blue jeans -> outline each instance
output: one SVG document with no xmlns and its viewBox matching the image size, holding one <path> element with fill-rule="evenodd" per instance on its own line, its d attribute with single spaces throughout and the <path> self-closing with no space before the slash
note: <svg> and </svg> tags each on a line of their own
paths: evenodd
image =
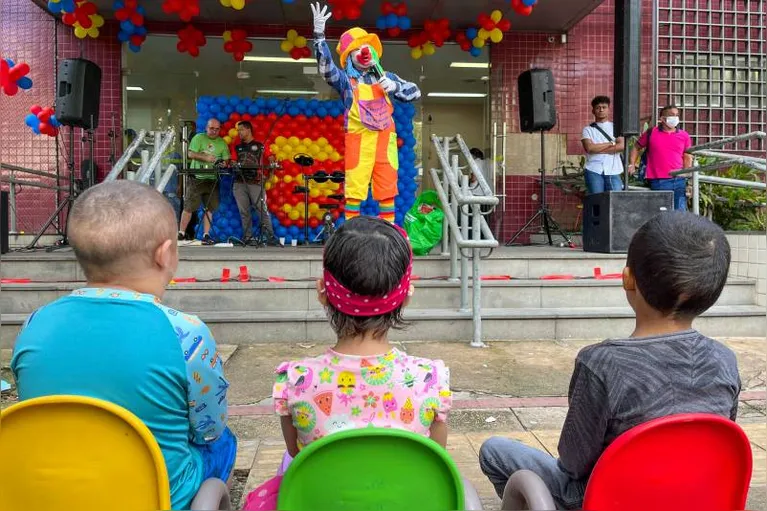
<svg viewBox="0 0 767 511">
<path fill-rule="evenodd" d="M 607 191 L 623 191 L 623 183 L 621 174 L 613 175 L 598 174 L 587 169 L 585 172 L 585 179 L 588 195 L 600 193 Z"/>
<path fill-rule="evenodd" d="M 562 468 L 557 459 L 547 453 L 528 446 L 518 441 L 499 437 L 492 437 L 482 444 L 479 455 L 480 468 L 494 486 L 497 494 L 502 498 L 505 486 L 513 473 L 520 470 L 529 470 L 537 474 L 547 486 L 556 504 L 559 509 L 577 509 L 581 507 L 585 491 L 586 481 L 579 481 L 574 479 Z"/>
<path fill-rule="evenodd" d="M 649 179 L 647 180 L 650 186 L 650 189 L 656 191 L 674 191 L 674 209 L 680 211 L 687 211 L 686 182 L 686 178 L 677 177 L 672 178 L 662 179 Z"/>
<path fill-rule="evenodd" d="M 218 478 L 225 482 L 228 480 L 234 467 L 237 449 L 237 440 L 235 436 L 227 426 L 219 438 L 212 442 L 204 445 L 192 445 L 198 450 L 202 456 L 203 462 L 203 480 L 210 478 Z"/>
</svg>

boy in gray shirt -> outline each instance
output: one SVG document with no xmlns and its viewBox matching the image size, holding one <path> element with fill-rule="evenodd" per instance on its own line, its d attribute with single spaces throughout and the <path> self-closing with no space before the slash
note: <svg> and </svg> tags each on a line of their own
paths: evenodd
<svg viewBox="0 0 767 511">
<path fill-rule="evenodd" d="M 722 228 L 703 218 L 686 212 L 671 212 L 658 215 L 640 228 L 632 239 L 623 276 L 623 285 L 628 301 L 636 314 L 636 327 L 630 338 L 605 341 L 582 349 L 577 356 L 568 394 L 569 407 L 558 445 L 559 459 L 510 439 L 494 437 L 482 444 L 479 459 L 481 468 L 501 497 L 509 477 L 518 470 L 526 469 L 537 473 L 547 485 L 557 505 L 565 509 L 580 509 L 591 471 L 605 448 L 621 434 L 633 427 L 659 417 L 682 413 L 712 413 L 735 420 L 741 384 L 735 355 L 730 349 L 692 329 L 692 321 L 716 302 L 726 282 L 730 261 L 730 248 Z"/>
</svg>

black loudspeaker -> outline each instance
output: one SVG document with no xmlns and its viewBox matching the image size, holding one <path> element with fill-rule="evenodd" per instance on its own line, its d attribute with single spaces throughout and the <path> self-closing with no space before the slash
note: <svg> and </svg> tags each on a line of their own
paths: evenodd
<svg viewBox="0 0 767 511">
<path fill-rule="evenodd" d="M 90 129 L 97 129 L 99 122 L 99 115 L 102 72 L 100 67 L 93 62 L 83 59 L 67 59 L 62 61 L 59 68 L 55 107 L 56 117 L 62 125 Z"/>
<path fill-rule="evenodd" d="M 641 0 L 615 0 L 615 22 L 614 61 L 621 64 L 615 66 L 614 81 L 613 116 L 615 136 L 629 136 L 639 134 L 640 126 L 640 85 L 641 63 L 641 39 L 642 35 L 641 20 Z"/>
<path fill-rule="evenodd" d="M 554 90 L 554 78 L 550 69 L 531 69 L 521 74 L 518 79 L 519 109 L 521 132 L 527 132 L 546 131 L 552 129 L 556 123 L 556 112 Z"/>
<path fill-rule="evenodd" d="M 583 227 L 583 248 L 585 252 L 614 253 L 626 253 L 634 233 L 646 222 L 659 213 L 673 210 L 673 191 L 650 191 L 646 192 L 630 191 L 612 192 L 588 195 L 584 200 Z"/>
<path fill-rule="evenodd" d="M 9 250 L 9 191 L 0 191 L 0 254 L 6 254 Z"/>
</svg>

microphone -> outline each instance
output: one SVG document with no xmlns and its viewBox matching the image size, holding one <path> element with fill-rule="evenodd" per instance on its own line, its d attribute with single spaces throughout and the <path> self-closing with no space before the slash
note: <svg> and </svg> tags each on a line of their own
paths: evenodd
<svg viewBox="0 0 767 511">
<path fill-rule="evenodd" d="M 371 70 L 378 80 L 382 79 L 385 75 L 385 72 L 382 67 L 380 63 L 380 58 L 374 48 L 370 47 L 371 52 L 373 57 L 373 61 L 374 63 Z"/>
</svg>

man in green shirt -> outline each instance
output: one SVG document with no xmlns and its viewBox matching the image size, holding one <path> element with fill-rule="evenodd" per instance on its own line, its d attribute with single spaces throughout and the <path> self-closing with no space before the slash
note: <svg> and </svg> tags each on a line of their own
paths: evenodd
<svg viewBox="0 0 767 511">
<path fill-rule="evenodd" d="M 180 219 L 178 239 L 181 240 L 185 239 L 185 232 L 193 214 L 202 204 L 204 209 L 203 222 L 203 232 L 202 245 L 211 245 L 215 243 L 209 233 L 213 214 L 218 207 L 219 201 L 218 178 L 213 172 L 208 174 L 190 175 L 188 180 L 184 198 L 184 210 Z M 190 168 L 195 169 L 212 169 L 217 161 L 227 162 L 230 158 L 229 148 L 224 140 L 220 136 L 221 123 L 216 119 L 211 117 L 207 124 L 205 133 L 196 134 L 190 142 L 188 156 L 191 161 Z"/>
</svg>

